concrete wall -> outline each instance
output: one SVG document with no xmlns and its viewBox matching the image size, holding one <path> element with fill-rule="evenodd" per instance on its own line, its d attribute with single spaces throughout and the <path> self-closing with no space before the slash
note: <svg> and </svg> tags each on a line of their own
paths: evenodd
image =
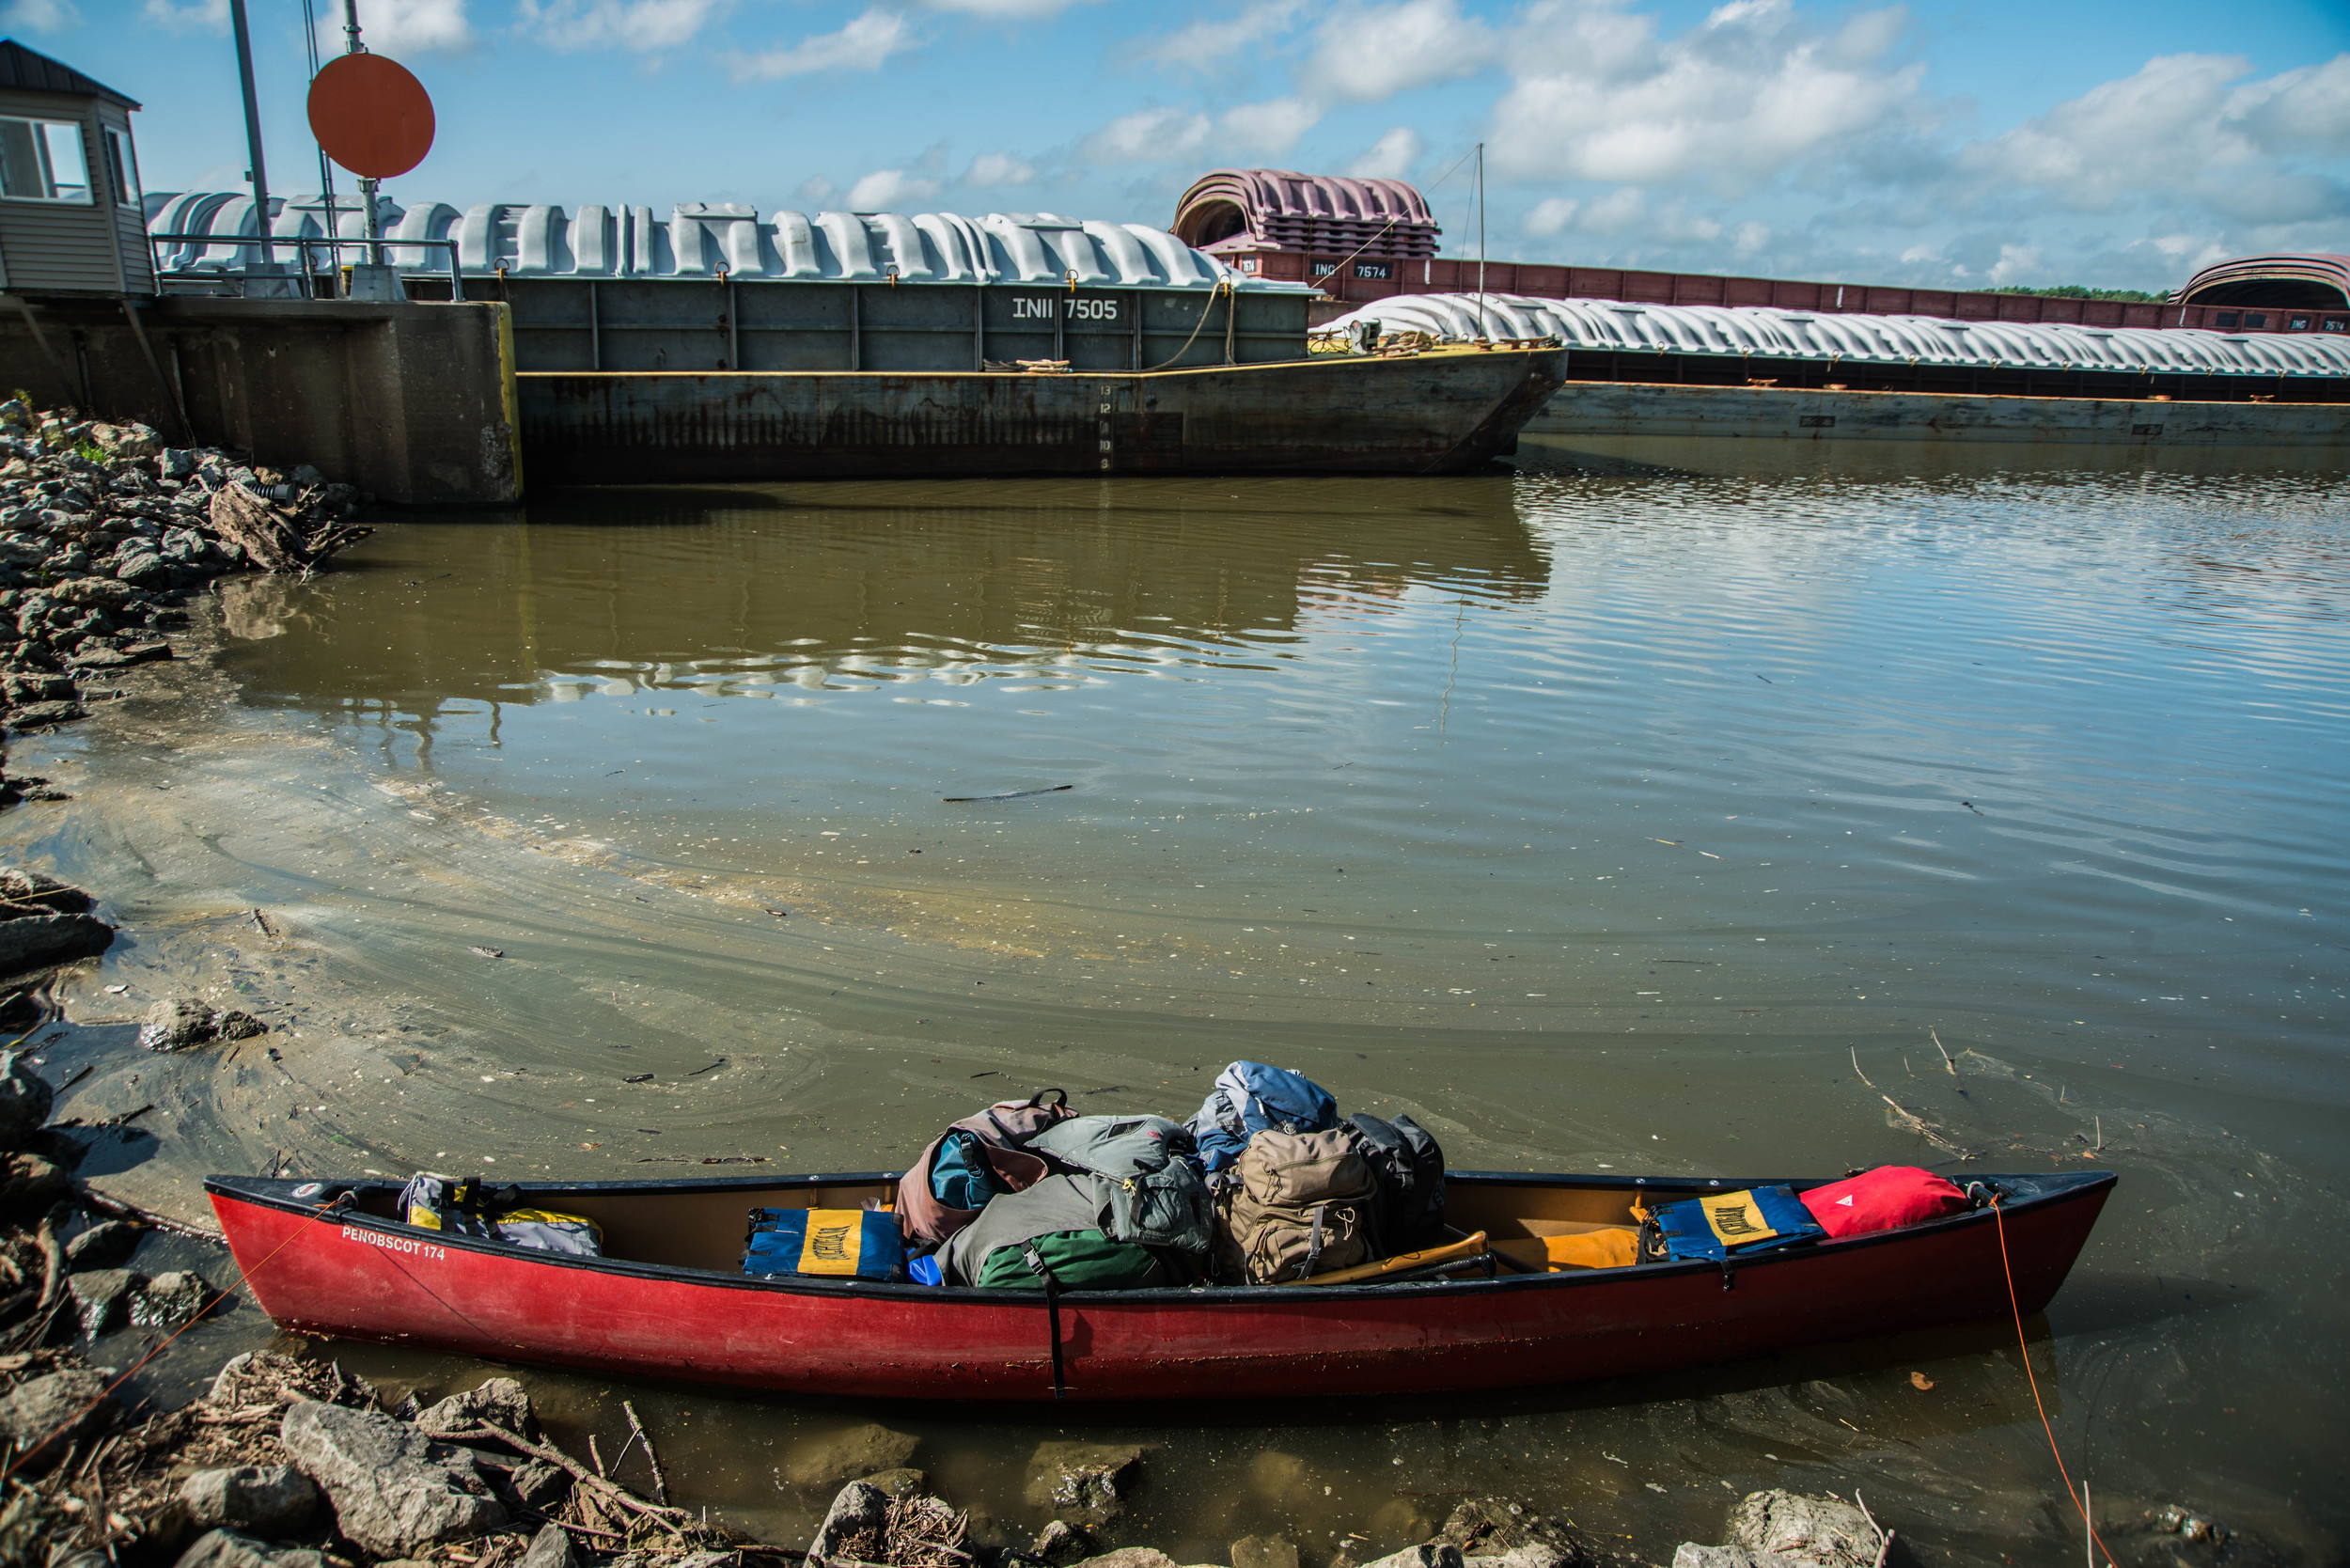
<svg viewBox="0 0 2350 1568">
<path fill-rule="evenodd" d="M 1569 381 L 1524 429 L 1530 440 L 1557 441 L 1599 437 L 1697 437 L 1728 441 L 1988 443 L 2154 449 L 2179 447 L 2317 447 L 2350 453 L 2350 404 L 2026 397 L 1704 386 Z"/>
<path fill-rule="evenodd" d="M 44 355 L 16 301 L 0 301 L 0 390 L 27 389 L 42 406 L 71 405 L 99 417 L 141 419 L 173 441 L 225 447 L 280 468 L 306 463 L 386 502 L 414 505 L 507 504 L 521 498 L 523 482 L 513 396 L 510 324 L 506 306 L 262 301 L 169 295 L 137 311 L 148 347 L 144 349 L 121 305 L 49 300 L 31 305 L 53 353 Z"/>
</svg>

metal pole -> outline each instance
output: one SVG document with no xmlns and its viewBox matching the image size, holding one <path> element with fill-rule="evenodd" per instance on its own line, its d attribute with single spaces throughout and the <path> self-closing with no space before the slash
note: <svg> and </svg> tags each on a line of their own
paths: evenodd
<svg viewBox="0 0 2350 1568">
<path fill-rule="evenodd" d="M 340 239 L 336 192 L 331 171 L 333 165 L 321 145 L 317 149 L 327 237 L 331 240 Z M 318 50 L 317 21 L 312 0 L 304 0 L 306 61 L 314 82 L 321 66 Z M 337 297 L 343 293 L 338 247 L 331 244 L 327 248 L 327 259 L 330 280 Z M 305 256 L 305 273 L 308 272 L 308 258 Z"/>
<path fill-rule="evenodd" d="M 368 257 L 369 265 L 380 266 L 384 264 L 378 207 L 378 180 L 369 177 L 359 180 L 363 207 L 363 234 L 368 242 Z M 367 53 L 357 15 L 356 0 L 344 0 L 346 54 Z"/>
<path fill-rule="evenodd" d="M 1477 195 L 1479 220 L 1478 319 L 1478 335 L 1480 338 L 1486 336 L 1484 309 L 1486 239 L 1485 234 L 1486 212 L 1483 167 L 1484 144 L 1480 141 L 1477 146 Z"/>
<path fill-rule="evenodd" d="M 272 223 L 244 0 L 229 0 L 233 36 L 241 76 L 250 164 L 249 172 L 265 261 L 274 261 L 274 244 L 270 239 Z"/>
</svg>

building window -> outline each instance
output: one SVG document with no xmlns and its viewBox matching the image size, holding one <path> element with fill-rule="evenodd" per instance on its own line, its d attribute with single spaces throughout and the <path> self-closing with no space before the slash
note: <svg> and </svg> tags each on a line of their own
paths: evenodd
<svg viewBox="0 0 2350 1568">
<path fill-rule="evenodd" d="M 2246 312 L 2242 324 L 2248 329 L 2264 329 L 2266 325 L 2266 315 L 2263 312 Z"/>
<path fill-rule="evenodd" d="M 141 202 L 134 150 L 125 133 L 107 127 L 103 132 L 104 152 L 113 197 L 119 204 L 137 207 Z"/>
<path fill-rule="evenodd" d="M 1354 274 L 1356 278 L 1367 279 L 1386 280 L 1391 277 L 1390 262 L 1383 260 L 1355 262 Z"/>
<path fill-rule="evenodd" d="M 1259 272 L 1260 266 L 1259 259 L 1255 257 L 1245 257 L 1240 259 L 1240 268 L 1242 272 L 1248 274 L 1255 274 Z"/>
<path fill-rule="evenodd" d="M 1332 275 L 1337 272 L 1338 262 L 1316 260 L 1311 262 L 1311 277 L 1321 278 Z"/>
<path fill-rule="evenodd" d="M 86 203 L 91 199 L 81 124 L 0 117 L 0 196 L 17 199 Z"/>
<path fill-rule="evenodd" d="M 2239 313 L 2232 311 L 2219 311 L 2217 316 L 2217 330 L 2228 331 L 2235 330 L 2239 324 Z"/>
<path fill-rule="evenodd" d="M 2306 331 L 2311 329 L 2312 318 L 2306 316 L 2290 316 L 2287 321 L 2287 330 L 2295 331 Z"/>
<path fill-rule="evenodd" d="M 2333 333 L 2342 333 L 2350 330 L 2350 318 L 2339 317 L 2326 317 L 2322 322 L 2322 331 Z"/>
</svg>

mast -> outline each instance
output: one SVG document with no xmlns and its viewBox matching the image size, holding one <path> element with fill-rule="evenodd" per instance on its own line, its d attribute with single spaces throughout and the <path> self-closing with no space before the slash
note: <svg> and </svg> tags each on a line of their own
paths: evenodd
<svg viewBox="0 0 2350 1568">
<path fill-rule="evenodd" d="M 369 242 L 367 254 L 369 265 L 382 266 L 384 262 L 378 207 L 378 180 L 372 177 L 362 177 L 359 181 L 362 194 L 364 237 Z M 367 53 L 366 47 L 362 41 L 355 0 L 344 0 L 346 43 L 346 54 Z"/>
<path fill-rule="evenodd" d="M 272 224 L 255 81 L 244 0 L 229 0 L 234 44 L 239 65 L 247 133 L 250 180 L 264 262 L 273 261 Z"/>
<path fill-rule="evenodd" d="M 1487 336 L 1484 312 L 1486 238 L 1486 212 L 1484 169 L 1484 144 L 1480 141 L 1477 146 L 1476 187 L 1477 191 L 1479 263 L 1478 274 L 1478 336 L 1481 339 Z"/>
</svg>

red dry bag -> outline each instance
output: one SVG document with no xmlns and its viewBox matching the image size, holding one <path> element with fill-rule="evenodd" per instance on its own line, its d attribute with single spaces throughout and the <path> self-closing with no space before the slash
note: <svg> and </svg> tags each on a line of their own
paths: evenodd
<svg viewBox="0 0 2350 1568">
<path fill-rule="evenodd" d="M 1944 1178 L 1919 1168 L 1884 1167 L 1839 1182 L 1801 1192 L 1801 1201 L 1831 1238 L 1852 1236 L 1927 1221 L 1966 1210 L 1970 1204 L 1961 1189 Z"/>
</svg>

